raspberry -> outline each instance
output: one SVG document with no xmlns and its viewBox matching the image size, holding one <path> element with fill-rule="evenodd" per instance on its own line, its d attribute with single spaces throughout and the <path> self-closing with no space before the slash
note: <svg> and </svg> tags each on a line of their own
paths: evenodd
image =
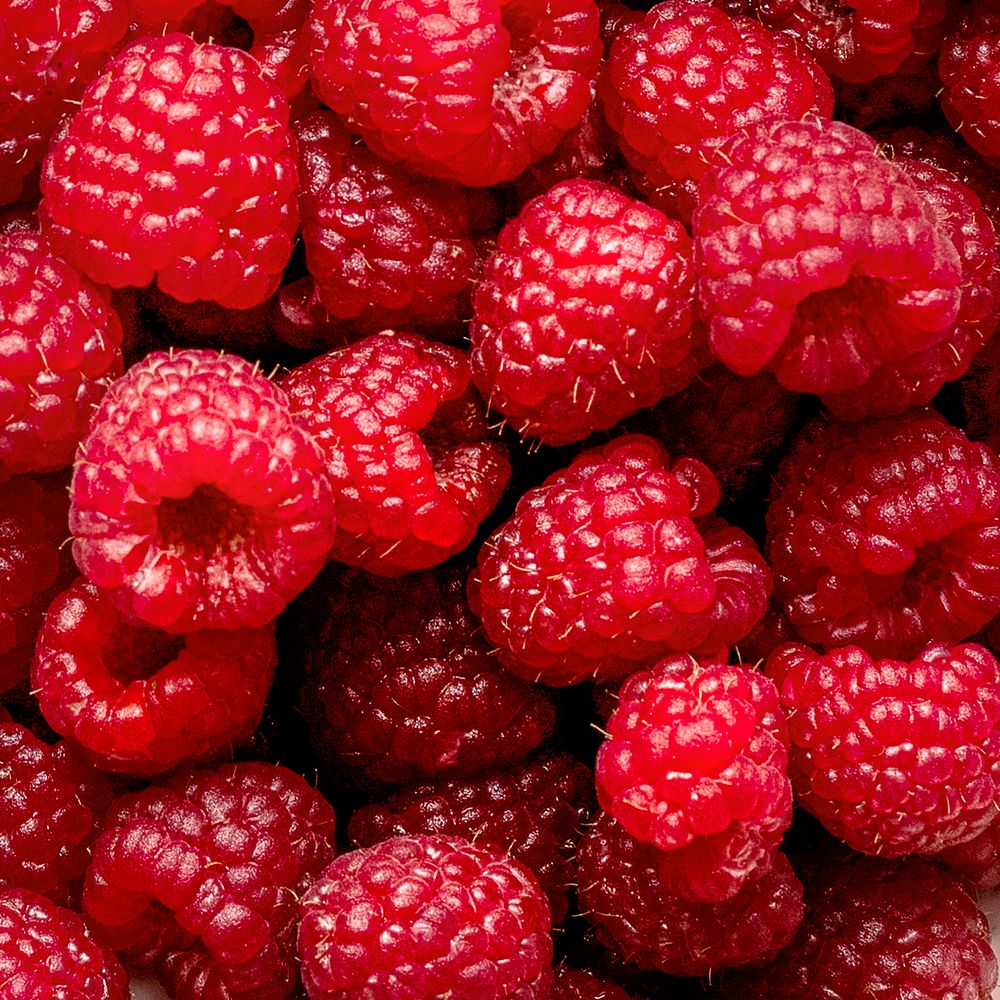
<svg viewBox="0 0 1000 1000">
<path fill-rule="evenodd" d="M 633 26 L 642 22 L 645 16 L 645 12 L 634 9 L 614 0 L 597 0 L 601 18 L 601 34 L 607 52 L 616 38 L 622 33 Z"/>
<path fill-rule="evenodd" d="M 332 553 L 333 558 L 386 576 L 434 566 L 469 545 L 481 520 L 493 510 L 511 473 L 505 446 L 490 436 L 482 405 L 471 389 L 467 359 L 460 350 L 410 334 L 387 331 L 313 360 L 295 370 L 283 381 L 296 419 L 314 436 L 324 453 L 337 504 L 338 530 Z"/>
<path fill-rule="evenodd" d="M 311 351 L 324 351 L 337 347 L 342 347 L 360 337 L 355 325 L 348 321 L 332 319 L 322 304 L 313 278 L 308 275 L 280 288 L 272 317 L 274 333 L 284 342 L 294 347 Z"/>
<path fill-rule="evenodd" d="M 839 648 L 823 657 L 802 644 L 780 646 L 768 659 L 765 669 L 778 685 L 791 736 L 791 776 L 798 801 L 838 837 L 857 850 L 888 857 L 937 852 L 978 835 L 995 816 L 1000 787 L 1000 663 L 981 645 L 928 645 L 912 662 L 874 658 L 858 647 Z"/>
<path fill-rule="evenodd" d="M 470 603 L 509 669 L 522 676 L 558 686 L 594 680 L 617 680 L 672 650 L 715 650 L 743 637 L 764 614 L 771 585 L 769 570 L 747 534 L 707 515 L 719 500 L 718 484 L 705 466 L 692 458 L 673 461 L 654 440 L 634 434 L 586 452 L 521 497 L 513 516 L 485 542 L 469 584 Z"/>
<path fill-rule="evenodd" d="M 959 255 L 934 211 L 904 172 L 881 156 L 876 143 L 865 134 L 840 123 L 777 120 L 735 139 L 726 147 L 727 162 L 719 162 L 701 181 L 694 227 L 701 307 L 710 318 L 710 344 L 721 361 L 743 376 L 768 369 L 789 389 L 826 395 L 857 389 L 885 362 L 896 363 L 945 341 L 954 329 L 961 304 L 963 272 Z"/>
<path fill-rule="evenodd" d="M 299 942 L 303 980 L 311 1000 L 339 1000 L 363 996 L 372 1000 L 475 1000 L 487 997 L 544 1000 L 550 996 L 552 945 L 548 905 L 533 875 L 519 863 L 456 838 L 433 836 L 398 837 L 345 855 L 333 862 L 302 900 Z"/>
<path fill-rule="evenodd" d="M 84 93 L 82 104 L 52 147 L 43 167 L 40 218 L 54 250 L 96 281 L 118 287 L 148 285 L 155 277 L 164 292 L 186 302 L 205 298 L 233 308 L 246 308 L 264 301 L 277 289 L 282 271 L 289 258 L 298 221 L 294 140 L 287 127 L 288 104 L 274 84 L 262 77 L 258 61 L 238 50 L 195 41 L 186 35 L 146 36 L 121 51 Z"/>
<path fill-rule="evenodd" d="M 0 889 L 0 977 L 5 995 L 13 1000 L 129 1000 L 129 978 L 114 954 L 97 946 L 91 938 L 84 924 L 76 914 L 35 893 L 20 889 Z"/>
<path fill-rule="evenodd" d="M 304 779 L 283 768 L 264 764 L 234 764 L 221 769 L 179 775 L 167 785 L 120 797 L 113 805 L 92 848 L 93 859 L 84 888 L 84 912 L 96 938 L 117 951 L 132 965 L 153 966 L 174 1000 L 286 1000 L 296 981 L 294 948 L 298 894 L 303 893 L 333 857 L 333 810 Z"/>
<path fill-rule="evenodd" d="M 523 436 L 558 445 L 581 439 L 687 385 L 704 361 L 691 334 L 694 283 L 689 236 L 680 224 L 603 183 L 581 179 L 560 183 L 546 195 L 529 202 L 503 230 L 474 297 L 475 319 L 470 331 L 472 376 L 484 398 Z"/>
<path fill-rule="evenodd" d="M 44 717 L 57 733 L 74 739 L 101 768 L 146 776 L 168 770 L 181 764 L 211 758 L 250 735 L 259 723 L 277 660 L 272 627 L 225 632 L 201 631 L 182 639 L 132 622 L 115 609 L 112 597 L 81 578 L 54 601 L 38 639 L 31 677 Z"/>
<path fill-rule="evenodd" d="M 789 36 L 772 34 L 751 18 L 731 17 L 702 0 L 668 0 L 651 9 L 642 23 L 622 32 L 613 44 L 599 90 L 608 124 L 618 136 L 622 152 L 635 169 L 641 190 L 659 189 L 657 204 L 690 219 L 694 205 L 696 185 L 727 138 L 761 120 L 778 114 L 797 119 L 811 112 L 828 118 L 834 109 L 831 84 L 810 54 Z"/>
<path fill-rule="evenodd" d="M 357 782 L 361 777 L 376 783 L 403 784 L 445 776 L 466 776 L 522 760 L 554 728 L 555 714 L 551 701 L 539 688 L 511 676 L 492 656 L 489 644 L 478 634 L 478 623 L 468 608 L 461 567 L 386 579 L 355 571 L 344 574 L 304 607 L 299 619 L 312 638 L 305 648 L 306 679 L 301 694 L 302 710 L 312 722 L 312 742 L 322 755 L 331 755 L 335 768 Z"/>
<path fill-rule="evenodd" d="M 349 828 L 350 841 L 360 846 L 371 846 L 390 837 L 410 835 L 442 835 L 459 837 L 522 863 L 534 873 L 550 902 L 554 925 L 562 921 L 568 911 L 568 888 L 575 883 L 575 853 L 579 827 L 586 818 L 592 805 L 593 779 L 587 767 L 564 754 L 553 754 L 505 770 L 495 769 L 471 779 L 412 786 L 379 803 L 363 807 L 353 815 Z"/>
<path fill-rule="evenodd" d="M 349 121 L 378 156 L 400 160 L 418 172 L 476 186 L 488 186 L 509 180 L 553 150 L 563 136 L 578 122 L 589 102 L 601 52 L 599 16 L 594 0 L 475 0 L 457 5 L 447 0 L 424 0 L 403 4 L 388 0 L 315 0 L 309 23 L 313 38 L 312 79 L 318 98 Z"/>
<path fill-rule="evenodd" d="M 967 434 L 971 439 L 983 442 L 995 453 L 1000 452 L 1000 337 L 994 336 L 973 360 L 968 376 L 959 384 L 967 416 Z"/>
<path fill-rule="evenodd" d="M 631 1000 L 630 996 L 620 987 L 611 981 L 600 979 L 586 971 L 573 969 L 565 965 L 559 965 L 556 969 L 556 975 L 551 1000 Z"/>
<path fill-rule="evenodd" d="M 791 940 L 803 914 L 802 888 L 783 853 L 776 854 L 771 868 L 754 880 L 747 882 L 735 897 L 719 903 L 691 903 L 675 896 L 661 883 L 658 871 L 658 852 L 634 839 L 607 814 L 601 814 L 583 836 L 578 853 L 581 909 L 597 930 L 598 940 L 638 967 L 680 976 L 704 976 L 720 969 L 768 962 Z"/>
<path fill-rule="evenodd" d="M 151 624 L 177 632 L 205 628 L 250 628 L 265 625 L 313 578 L 323 565 L 333 537 L 334 520 L 331 494 L 317 446 L 292 420 L 286 395 L 243 359 L 188 349 L 172 354 L 152 353 L 110 388 L 79 451 L 73 477 L 70 526 L 74 535 L 73 553 L 82 571 L 98 586 L 114 588 L 117 604 Z"/>
<path fill-rule="evenodd" d="M 957 643 L 969 637 L 1000 611 L 1000 553 L 1000 460 L 983 446 L 971 442 L 935 414 L 919 410 L 902 417 L 854 425 L 815 421 L 807 427 L 779 471 L 775 493 L 767 515 L 769 556 L 775 575 L 775 590 L 793 626 L 804 640 L 829 649 L 856 643 L 872 656 L 910 659 L 931 642 Z"/>
<path fill-rule="evenodd" d="M 948 848 L 938 855 L 938 859 L 979 890 L 991 890 L 1000 886 L 1000 821 L 996 817 L 974 838 Z"/>
</svg>

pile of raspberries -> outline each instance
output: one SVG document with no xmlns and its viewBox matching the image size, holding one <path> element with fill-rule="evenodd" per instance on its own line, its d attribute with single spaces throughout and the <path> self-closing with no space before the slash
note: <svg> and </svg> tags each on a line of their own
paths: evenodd
<svg viewBox="0 0 1000 1000">
<path fill-rule="evenodd" d="M 979 0 L 15 0 L 0 24 L 0 1000 L 728 1000 L 990 1000 L 999 978 L 982 895 L 1000 887 L 1000 40 L 1000 3 Z"/>
</svg>

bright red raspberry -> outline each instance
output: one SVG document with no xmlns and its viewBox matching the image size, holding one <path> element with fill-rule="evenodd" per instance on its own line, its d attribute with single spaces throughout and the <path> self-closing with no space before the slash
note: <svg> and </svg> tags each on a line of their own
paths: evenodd
<svg viewBox="0 0 1000 1000">
<path fill-rule="evenodd" d="M 410 334 L 387 331 L 303 364 L 282 381 L 296 419 L 317 441 L 324 454 L 337 505 L 337 534 L 332 553 L 333 558 L 382 575 L 395 575 L 435 565 L 469 545 L 480 523 L 495 508 L 511 472 L 506 449 L 489 431 L 483 406 L 471 387 L 468 362 L 463 351 Z"/>
<path fill-rule="evenodd" d="M 174 1000 L 284 1000 L 292 994 L 296 981 L 295 940 L 299 897 L 333 858 L 334 811 L 313 787 L 291 771 L 267 764 L 247 763 L 179 775 L 168 784 L 120 797 L 112 806 L 92 847 L 93 858 L 84 887 L 84 913 L 96 939 L 119 952 L 129 964 L 153 967 Z"/>
<path fill-rule="evenodd" d="M 781 115 L 797 119 L 809 113 L 829 117 L 834 109 L 831 84 L 810 54 L 788 35 L 773 34 L 751 18 L 730 16 L 703 0 L 667 0 L 651 9 L 641 24 L 624 31 L 614 43 L 599 88 L 605 115 L 643 190 L 659 189 L 657 204 L 690 219 L 694 207 L 697 182 L 715 160 L 717 152 L 728 137 L 765 118 Z"/>
<path fill-rule="evenodd" d="M 978 890 L 992 890 L 1000 886 L 1000 818 L 995 818 L 974 838 L 946 849 L 936 857 Z"/>
<path fill-rule="evenodd" d="M 593 778 L 588 768 L 565 754 L 553 754 L 504 770 L 496 769 L 470 779 L 412 786 L 379 803 L 366 806 L 354 813 L 348 831 L 352 843 L 368 847 L 394 836 L 426 834 L 456 836 L 520 862 L 534 873 L 549 900 L 555 925 L 561 922 L 568 912 L 570 886 L 575 884 L 575 854 L 580 828 L 592 809 Z"/>
<path fill-rule="evenodd" d="M 264 301 L 275 291 L 290 254 L 297 223 L 295 142 L 287 126 L 289 104 L 273 83 L 263 77 L 257 61 L 240 50 L 197 42 L 183 34 L 143 37 L 120 52 L 86 91 L 81 105 L 51 149 L 43 168 L 40 216 L 52 249 L 95 280 L 115 287 L 148 285 L 155 277 L 162 291 L 183 301 L 208 299 L 233 308 L 246 308 Z"/>
<path fill-rule="evenodd" d="M 601 979 L 587 971 L 574 969 L 564 964 L 556 966 L 555 979 L 551 1000 L 632 1000 L 631 996 L 624 991 L 621 987 L 609 980 Z"/>
<path fill-rule="evenodd" d="M 779 646 L 764 666 L 779 688 L 791 738 L 791 776 L 797 800 L 839 838 L 858 851 L 890 857 L 937 852 L 975 837 L 995 818 L 1000 794 L 1000 663 L 981 645 L 930 645 L 910 662 L 874 658 L 855 645 L 820 655 L 804 645 Z"/>
<path fill-rule="evenodd" d="M 100 587 L 113 588 L 118 605 L 148 623 L 177 632 L 206 628 L 255 628 L 270 622 L 324 565 L 334 534 L 333 500 L 318 447 L 293 420 L 286 394 L 241 358 L 190 349 L 170 354 L 153 352 L 110 388 L 79 451 L 73 477 L 70 524 L 74 536 L 73 553 L 81 571 Z"/>
<path fill-rule="evenodd" d="M 702 178 L 694 224 L 701 307 L 710 318 L 711 349 L 727 366 L 744 376 L 768 369 L 789 389 L 826 395 L 859 388 L 885 362 L 897 363 L 946 340 L 954 329 L 962 301 L 963 270 L 957 250 L 917 185 L 881 154 L 875 140 L 847 125 L 814 120 L 774 120 L 730 142 L 725 157 Z"/>
<path fill-rule="evenodd" d="M 715 477 L 695 459 L 672 460 L 654 440 L 634 434 L 586 452 L 521 497 L 513 516 L 485 542 L 469 584 L 470 602 L 509 669 L 526 678 L 557 686 L 623 677 L 667 652 L 716 649 L 741 639 L 764 614 L 771 585 L 770 572 L 748 535 L 709 515 L 721 496 Z"/>
<path fill-rule="evenodd" d="M 910 659 L 931 642 L 958 643 L 972 635 L 1000 611 L 1000 460 L 984 446 L 968 441 L 963 434 L 932 412 L 916 410 L 903 417 L 846 425 L 819 419 L 806 427 L 780 469 L 767 516 L 769 557 L 775 573 L 775 592 L 796 631 L 808 642 L 830 649 L 857 643 L 872 656 Z"/>
<path fill-rule="evenodd" d="M 499 411 L 521 436 L 561 445 L 610 427 L 628 415 L 687 385 L 707 359 L 692 328 L 694 281 L 689 237 L 681 224 L 603 183 L 579 178 L 559 184 L 544 196 L 532 200 L 505 226 L 474 295 L 475 318 L 470 331 L 472 377 L 490 408 Z"/>
<path fill-rule="evenodd" d="M 967 417 L 967 434 L 971 439 L 983 442 L 995 453 L 1000 453 L 1000 337 L 994 336 L 988 342 L 985 348 L 974 358 L 967 376 L 959 385 Z"/>
<path fill-rule="evenodd" d="M 298 942 L 303 981 L 311 1000 L 344 1000 L 361 996 L 374 1000 L 482 1000 L 487 997 L 509 997 L 518 1000 L 548 1000 L 553 980 L 549 907 L 534 875 L 520 863 L 452 836 L 398 837 L 335 859 L 302 900 Z"/>
<path fill-rule="evenodd" d="M 596 929 L 599 941 L 637 966 L 679 976 L 704 976 L 720 969 L 768 962 L 791 940 L 803 915 L 802 888 L 783 853 L 776 854 L 772 868 L 745 884 L 737 895 L 720 903 L 692 903 L 673 895 L 661 881 L 658 868 L 659 852 L 631 837 L 613 818 L 602 812 L 584 833 L 578 852 L 581 909 Z"/>
<path fill-rule="evenodd" d="M 5 996 L 13 1000 L 127 1000 L 130 996 L 128 976 L 113 953 L 98 946 L 77 914 L 33 892 L 20 889 L 0 889 L 0 976 Z"/>
</svg>

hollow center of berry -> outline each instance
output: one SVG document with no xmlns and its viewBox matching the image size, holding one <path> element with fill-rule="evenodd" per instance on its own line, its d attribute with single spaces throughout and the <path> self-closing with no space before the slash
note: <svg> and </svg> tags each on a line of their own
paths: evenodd
<svg viewBox="0 0 1000 1000">
<path fill-rule="evenodd" d="M 106 669 L 119 682 L 126 685 L 134 681 L 149 679 L 176 659 L 185 646 L 184 637 L 166 633 L 158 629 L 123 621 L 117 625 L 105 646 L 103 658 Z"/>
<path fill-rule="evenodd" d="M 253 517 L 252 509 L 236 502 L 214 486 L 202 484 L 184 499 L 165 498 L 159 505 L 158 514 L 159 539 L 164 548 L 187 552 L 199 552 L 204 558 L 242 548 L 251 532 Z"/>
</svg>

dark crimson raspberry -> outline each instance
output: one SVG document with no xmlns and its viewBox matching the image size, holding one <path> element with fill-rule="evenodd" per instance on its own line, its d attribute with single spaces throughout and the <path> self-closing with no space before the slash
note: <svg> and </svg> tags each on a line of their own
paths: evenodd
<svg viewBox="0 0 1000 1000">
<path fill-rule="evenodd" d="M 808 642 L 830 648 L 858 644 L 873 656 L 909 659 L 931 642 L 956 643 L 968 638 L 1000 612 L 1000 459 L 931 412 L 917 410 L 900 418 L 844 425 L 819 419 L 806 427 L 779 471 L 767 517 L 769 556 L 775 575 L 775 592 L 796 631 Z"/>
<path fill-rule="evenodd" d="M 642 22 L 645 16 L 645 11 L 637 10 L 615 0 L 597 0 L 601 21 L 601 34 L 607 52 L 616 38 L 627 29 Z"/>
<path fill-rule="evenodd" d="M 483 406 L 471 387 L 468 362 L 463 351 L 410 334 L 387 331 L 303 364 L 282 381 L 297 421 L 312 434 L 324 453 L 337 504 L 337 534 L 332 553 L 333 558 L 386 576 L 437 565 L 469 544 L 482 520 L 495 508 L 511 472 L 506 449 L 489 431 Z"/>
<path fill-rule="evenodd" d="M 313 86 L 322 101 L 345 118 L 377 154 L 401 161 L 418 172 L 476 186 L 488 186 L 513 178 L 554 149 L 562 137 L 578 122 L 589 102 L 601 52 L 599 14 L 594 0 L 475 0 L 457 5 L 449 0 L 431 0 L 402 4 L 389 0 L 315 0 L 311 13 Z"/>
<path fill-rule="evenodd" d="M 738 661 L 752 667 L 759 667 L 777 646 L 797 640 L 797 635 L 779 603 L 772 602 L 767 613 L 748 635 L 739 642 L 736 651 Z"/>
<path fill-rule="evenodd" d="M 409 787 L 384 801 L 361 808 L 352 817 L 348 832 L 353 843 L 368 847 L 394 836 L 427 834 L 461 837 L 481 847 L 514 859 L 533 871 L 549 900 L 555 925 L 567 914 L 569 887 L 575 884 L 575 853 L 580 827 L 590 812 L 593 796 L 593 778 L 588 768 L 565 754 L 553 754 L 504 770 L 496 769 L 464 781 L 457 780 Z"/>
<path fill-rule="evenodd" d="M 550 1000 L 632 1000 L 629 994 L 612 981 L 601 979 L 587 971 L 574 969 L 562 963 L 555 969 L 555 981 Z"/>
<path fill-rule="evenodd" d="M 95 280 L 115 287 L 148 285 L 155 277 L 162 291 L 183 301 L 204 299 L 243 309 L 264 301 L 275 291 L 290 254 L 297 223 L 295 142 L 287 126 L 289 104 L 273 83 L 262 76 L 258 61 L 239 50 L 195 41 L 186 35 L 145 36 L 120 52 L 86 91 L 81 105 L 51 149 L 43 168 L 40 217 L 53 250 Z"/>
<path fill-rule="evenodd" d="M 1000 886 L 1000 819 L 995 817 L 975 838 L 946 849 L 938 855 L 938 859 L 979 890 L 991 890 Z"/>
<path fill-rule="evenodd" d="M 670 651 L 717 650 L 745 636 L 764 613 L 771 586 L 770 572 L 748 535 L 709 515 L 721 496 L 712 472 L 695 459 L 672 460 L 653 439 L 633 434 L 586 452 L 521 497 L 514 514 L 480 549 L 478 569 L 469 580 L 470 603 L 509 669 L 527 678 L 558 686 L 594 680 L 619 679 Z"/>
<path fill-rule="evenodd" d="M 315 282 L 309 274 L 288 284 L 282 285 L 273 304 L 271 319 L 274 333 L 284 342 L 293 347 L 311 351 L 323 351 L 345 346 L 363 336 L 352 322 L 331 317 L 321 302 Z"/>
<path fill-rule="evenodd" d="M 768 659 L 764 669 L 778 685 L 791 739 L 791 776 L 797 800 L 839 838 L 861 852 L 889 857 L 936 852 L 971 839 L 985 829 L 996 815 L 1000 792 L 1000 665 L 990 652 L 979 645 L 930 645 L 910 662 L 874 658 L 856 646 L 837 649 L 824 656 L 801 644 L 781 645 Z"/>
<path fill-rule="evenodd" d="M 552 731 L 555 721 L 554 707 L 545 692 L 509 674 L 497 660 L 467 605 L 464 568 L 456 567 L 386 579 L 355 570 L 341 575 L 306 601 L 300 617 L 302 629 L 312 635 L 304 650 L 306 678 L 301 695 L 302 711 L 311 720 L 312 742 L 320 756 L 330 759 L 336 770 L 359 783 L 405 784 L 445 776 L 462 777 L 520 761 Z"/>
<path fill-rule="evenodd" d="M 74 537 L 73 552 L 81 571 L 100 587 L 114 588 L 117 603 L 144 621 L 177 632 L 206 628 L 254 628 L 268 623 L 309 583 L 324 563 L 334 534 L 333 500 L 318 447 L 293 420 L 286 395 L 245 360 L 193 349 L 174 353 L 152 353 L 133 367 L 109 389 L 79 450 L 73 476 L 70 524 Z"/>
<path fill-rule="evenodd" d="M 472 376 L 490 408 L 499 411 L 519 434 L 551 444 L 565 444 L 616 424 L 620 419 L 687 385 L 708 359 L 692 326 L 694 283 L 689 235 L 679 223 L 601 182 L 579 179 L 560 183 L 544 196 L 532 200 L 505 226 L 474 295 L 475 318 L 470 331 Z"/>
<path fill-rule="evenodd" d="M 831 84 L 810 54 L 787 34 L 773 34 L 749 17 L 732 17 L 703 0 L 667 0 L 651 9 L 642 23 L 622 32 L 613 45 L 599 88 L 605 115 L 643 191 L 657 191 L 657 204 L 690 219 L 694 207 L 696 186 L 727 138 L 761 120 L 778 115 L 796 119 L 811 113 L 829 117 L 834 109 Z"/>
<path fill-rule="evenodd" d="M 875 140 L 847 125 L 811 120 L 769 122 L 733 140 L 726 148 L 726 158 L 702 178 L 694 226 L 701 306 L 710 319 L 711 349 L 727 366 L 744 376 L 768 369 L 789 389 L 826 395 L 859 389 L 886 362 L 895 364 L 946 341 L 953 332 L 962 302 L 963 267 L 958 253 L 934 210 L 905 172 L 882 156 Z"/>
<path fill-rule="evenodd" d="M 78 915 L 33 892 L 20 889 L 2 889 L 0 893 L 0 976 L 5 996 L 14 1000 L 129 1000 L 129 977 L 113 953 L 97 946 Z"/>
<path fill-rule="evenodd" d="M 98 822 L 111 800 L 112 792 L 107 780 L 83 759 L 77 751 L 63 741 L 50 747 L 22 726 L 10 721 L 0 722 L 0 885 L 17 887 L 45 894 L 59 901 L 66 900 L 71 884 L 81 881 L 90 858 L 88 849 Z"/>
<path fill-rule="evenodd" d="M 32 669 L 32 685 L 47 722 L 57 732 L 76 741 L 101 768 L 146 776 L 217 756 L 252 733 L 259 722 L 277 661 L 273 627 L 232 631 L 200 631 L 183 638 L 135 623 L 116 610 L 112 596 L 81 578 L 54 600 L 38 639 Z"/>
<path fill-rule="evenodd" d="M 732 1000 L 794 1000 L 821 995 L 825 1000 L 864 1000 L 878 996 L 933 1000 L 946 997 L 966 1000 L 988 1000 L 997 981 L 997 962 L 991 950 L 988 924 L 962 880 L 939 866 L 923 860 L 886 861 L 856 855 L 837 862 L 826 862 L 806 885 L 806 915 L 793 941 L 769 967 L 757 973 L 731 975 L 722 981 L 724 995 Z"/>
<path fill-rule="evenodd" d="M 930 119 L 935 115 L 940 87 L 936 62 L 919 67 L 915 72 L 896 72 L 865 83 L 853 84 L 840 82 L 836 89 L 837 102 L 835 116 L 853 126 L 866 131 L 905 118 L 913 120 Z"/>
<path fill-rule="evenodd" d="M 522 864 L 452 836 L 398 837 L 335 859 L 302 900 L 298 942 L 303 981 L 312 1000 L 482 1000 L 487 997 L 508 997 L 514 1000 L 548 1000 L 553 982 L 549 907 L 535 877 Z"/>
<path fill-rule="evenodd" d="M 967 415 L 967 434 L 971 439 L 983 442 L 995 453 L 1000 453 L 1000 337 L 994 336 L 973 360 L 968 374 L 960 384 L 961 395 Z"/>
<path fill-rule="evenodd" d="M 600 942 L 637 966 L 679 976 L 704 976 L 724 968 L 767 963 L 791 940 L 803 915 L 802 888 L 783 853 L 775 854 L 773 866 L 747 884 L 732 898 L 718 903 L 693 903 L 673 895 L 661 881 L 658 870 L 659 852 L 631 837 L 613 818 L 601 812 L 582 838 L 578 853 L 581 910 L 595 928 Z"/>
<path fill-rule="evenodd" d="M 334 811 L 318 792 L 297 775 L 281 767 L 256 763 L 227 765 L 217 770 L 180 774 L 166 785 L 119 797 L 112 806 L 92 847 L 93 858 L 84 887 L 84 914 L 96 938 L 133 965 L 153 967 L 174 1000 L 284 1000 L 292 994 L 296 981 L 295 939 L 299 897 L 333 858 Z"/>
</svg>

